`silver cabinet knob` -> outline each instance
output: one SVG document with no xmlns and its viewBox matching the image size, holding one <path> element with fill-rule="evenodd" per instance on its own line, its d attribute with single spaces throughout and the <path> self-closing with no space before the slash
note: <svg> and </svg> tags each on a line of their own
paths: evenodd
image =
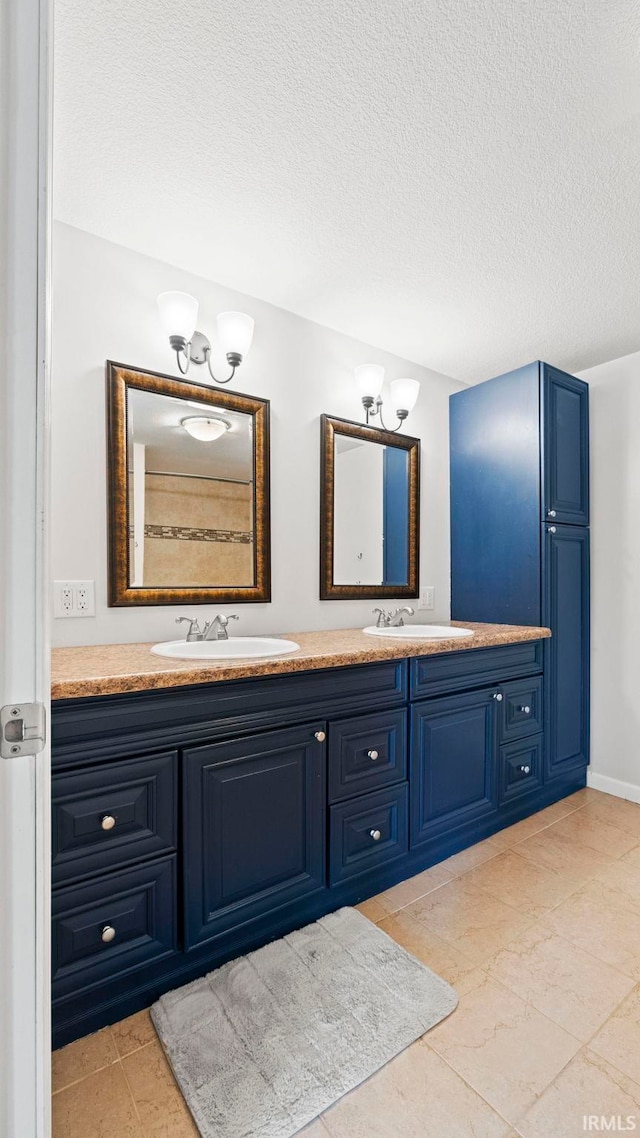
<svg viewBox="0 0 640 1138">
<path fill-rule="evenodd" d="M 379 757 L 379 752 L 374 749 L 367 751 L 368 758 L 375 762 Z"/>
<path fill-rule="evenodd" d="M 111 815 L 107 814 L 102 817 L 101 824 L 101 828 L 105 831 L 109 831 L 113 829 L 116 825 L 116 818 Z"/>
<path fill-rule="evenodd" d="M 498 702 L 502 702 L 503 700 L 503 695 L 500 693 L 494 693 L 493 698 L 495 700 Z"/>
<path fill-rule="evenodd" d="M 550 509 L 549 511 L 548 509 L 548 517 L 553 518 L 557 517 L 556 516 L 556 512 L 554 509 Z"/>
<path fill-rule="evenodd" d="M 519 769 L 524 774 L 529 774 L 530 772 L 530 766 L 526 765 L 522 765 Z"/>
<path fill-rule="evenodd" d="M 555 534 L 557 531 L 555 526 L 549 526 L 548 529 L 548 533 L 553 534 Z"/>
<path fill-rule="evenodd" d="M 314 732 L 314 736 L 317 741 L 323 743 L 326 739 L 326 732 L 322 730 Z"/>
<path fill-rule="evenodd" d="M 105 943 L 109 943 L 113 941 L 116 935 L 116 931 L 115 928 L 109 925 L 103 927 L 101 934 L 101 940 Z"/>
<path fill-rule="evenodd" d="M 375 841 L 379 841 L 381 838 L 381 831 L 378 829 L 371 829 L 370 834 L 371 838 Z"/>
<path fill-rule="evenodd" d="M 519 707 L 518 710 L 522 713 L 528 716 L 531 712 L 531 708 L 529 706 L 525 705 Z"/>
</svg>

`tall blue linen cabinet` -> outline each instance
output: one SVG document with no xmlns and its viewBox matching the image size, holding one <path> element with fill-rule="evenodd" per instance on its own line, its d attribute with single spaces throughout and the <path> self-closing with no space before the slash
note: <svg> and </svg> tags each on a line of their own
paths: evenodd
<svg viewBox="0 0 640 1138">
<path fill-rule="evenodd" d="M 572 781 L 589 760 L 589 454 L 588 387 L 583 381 L 539 361 L 451 395 L 450 402 L 451 565 L 452 618 L 458 620 L 549 626 L 553 637 L 544 643 L 544 779 L 548 782 Z"/>
</svg>

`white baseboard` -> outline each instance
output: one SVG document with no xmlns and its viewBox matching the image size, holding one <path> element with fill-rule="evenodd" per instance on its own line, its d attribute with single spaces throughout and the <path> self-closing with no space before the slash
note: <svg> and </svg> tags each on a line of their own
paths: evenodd
<svg viewBox="0 0 640 1138">
<path fill-rule="evenodd" d="M 640 803 L 640 786 L 610 777 L 593 771 L 590 768 L 587 773 L 587 786 L 596 790 L 637 803 Z"/>
</svg>

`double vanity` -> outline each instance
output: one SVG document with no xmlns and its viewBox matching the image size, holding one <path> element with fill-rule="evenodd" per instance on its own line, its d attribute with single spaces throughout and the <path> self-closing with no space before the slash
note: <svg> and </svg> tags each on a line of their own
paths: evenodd
<svg viewBox="0 0 640 1138">
<path fill-rule="evenodd" d="M 320 444 L 320 598 L 402 606 L 364 629 L 302 633 L 274 638 L 233 636 L 238 626 L 220 613 L 206 624 L 180 616 L 182 641 L 56 649 L 53 664 L 53 1021 L 56 1046 L 124 1017 L 223 962 L 338 908 L 368 898 L 585 785 L 588 759 L 589 610 L 588 410 L 586 384 L 539 362 L 457 393 L 450 398 L 452 625 L 403 625 L 419 587 L 419 439 L 323 415 Z M 225 605 L 270 600 L 268 402 L 109 364 L 110 605 Z M 214 446 L 192 432 L 205 422 Z"/>
<path fill-rule="evenodd" d="M 584 785 L 585 769 L 547 781 L 543 761 L 543 648 L 549 629 L 469 624 L 467 636 L 428 640 L 366 635 L 361 629 L 291 635 L 299 649 L 281 657 L 195 661 L 151 654 L 150 644 L 57 649 L 54 654 L 53 717 L 53 975 L 55 1043 L 59 1045 L 148 1005 L 160 995 L 226 960 L 345 904 L 359 902 Z"/>
</svg>

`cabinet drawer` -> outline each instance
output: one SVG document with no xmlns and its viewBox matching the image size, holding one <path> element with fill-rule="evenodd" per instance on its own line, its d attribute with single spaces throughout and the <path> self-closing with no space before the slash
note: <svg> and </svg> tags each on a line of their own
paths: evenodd
<svg viewBox="0 0 640 1138">
<path fill-rule="evenodd" d="M 501 741 L 506 742 L 539 733 L 543 730 L 543 687 L 542 676 L 531 679 L 502 685 L 500 690 L 503 697 L 501 708 Z"/>
<path fill-rule="evenodd" d="M 334 802 L 406 779 L 406 712 L 402 710 L 357 717 L 329 724 L 329 801 Z"/>
<path fill-rule="evenodd" d="M 408 848 L 408 785 L 404 783 L 399 786 L 361 796 L 348 802 L 330 808 L 330 884 L 333 885 L 372 869 L 406 853 Z"/>
<path fill-rule="evenodd" d="M 511 801 L 541 784 L 543 748 L 543 735 L 538 735 L 502 746 L 500 750 L 499 799 L 501 804 Z"/>
<path fill-rule="evenodd" d="M 543 642 L 538 640 L 490 648 L 455 651 L 446 654 L 418 657 L 411 660 L 411 698 L 414 699 L 450 693 L 542 672 Z"/>
<path fill-rule="evenodd" d="M 154 862 L 105 875 L 85 884 L 65 887 L 54 891 L 52 901 L 52 977 L 54 999 L 78 992 L 162 958 L 175 950 L 176 855 L 172 855 Z"/>
<path fill-rule="evenodd" d="M 52 781 L 52 881 L 57 884 L 119 867 L 133 860 L 175 849 L 177 840 L 177 752 L 169 752 L 164 754 L 54 775 Z"/>
</svg>

